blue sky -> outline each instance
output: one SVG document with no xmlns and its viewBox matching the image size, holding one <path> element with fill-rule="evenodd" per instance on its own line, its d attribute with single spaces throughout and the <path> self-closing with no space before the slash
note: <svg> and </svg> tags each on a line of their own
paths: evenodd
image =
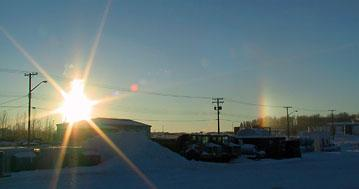
<svg viewBox="0 0 359 189">
<path fill-rule="evenodd" d="M 327 109 L 332 108 L 357 114 L 359 103 L 356 96 L 359 92 L 357 71 L 359 67 L 359 24 L 358 1 L 279 1 L 228 1 L 205 0 L 195 1 L 127 1 L 113 0 L 111 8 L 96 55 L 90 78 L 91 82 L 123 88 L 129 88 L 131 84 L 139 84 L 139 90 L 198 96 L 226 97 L 248 102 L 278 105 L 289 105 L 312 109 Z M 0 4 L 0 25 L 4 28 L 51 74 L 58 76 L 71 76 L 71 70 L 83 70 L 103 14 L 106 4 L 104 0 L 54 1 L 36 0 L 32 1 L 2 0 Z M 211 120 L 198 122 L 174 122 L 163 121 L 151 122 L 155 129 L 160 130 L 162 126 L 171 131 L 216 130 L 215 114 L 210 100 L 172 98 L 139 94 L 130 94 L 125 98 L 105 105 L 97 112 L 98 116 L 106 116 L 137 119 L 172 120 Z M 27 70 L 36 70 L 11 44 L 4 35 L 0 35 L 0 68 Z M 26 94 L 27 79 L 20 74 L 0 73 L 2 95 L 21 95 Z M 223 108 L 224 114 L 235 114 L 239 116 L 227 117 L 223 115 L 224 119 L 238 121 L 254 118 L 259 114 L 260 108 L 225 101 Z M 35 95 L 44 98 L 33 101 L 37 106 L 54 108 L 59 97 L 51 86 L 40 87 Z M 88 86 L 88 96 L 98 98 L 116 93 L 116 89 L 107 89 L 99 87 Z M 268 115 L 280 116 L 285 114 L 284 109 L 276 108 L 266 108 L 264 112 Z M 224 129 L 229 130 L 235 122 L 223 121 Z M 26 104 L 26 98 L 10 105 Z M 298 114 L 327 113 L 302 111 Z M 65 89 L 69 83 L 58 81 Z M 39 76 L 35 81 L 42 81 Z M 1 102 L 8 99 L 2 97 Z"/>
</svg>

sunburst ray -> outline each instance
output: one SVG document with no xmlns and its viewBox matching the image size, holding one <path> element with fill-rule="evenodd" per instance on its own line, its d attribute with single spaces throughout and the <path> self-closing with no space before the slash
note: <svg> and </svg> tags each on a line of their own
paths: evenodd
<svg viewBox="0 0 359 189">
<path fill-rule="evenodd" d="M 73 123 L 70 123 L 66 128 L 66 129 L 61 147 L 60 153 L 55 165 L 54 173 L 52 179 L 51 179 L 49 188 L 51 189 L 55 189 L 57 188 L 57 184 L 59 179 L 63 164 L 67 148 L 71 135 L 72 131 Z"/>
<path fill-rule="evenodd" d="M 54 88 L 63 95 L 64 93 L 63 89 L 57 83 L 37 62 L 29 53 L 26 49 L 21 46 L 15 39 L 15 38 L 11 36 L 9 32 L 8 32 L 2 27 L 0 27 L 0 30 L 6 37 L 14 46 L 35 68 L 41 73 Z"/>
<path fill-rule="evenodd" d="M 82 78 L 86 84 L 86 82 L 90 73 L 96 53 L 103 31 L 110 9 L 111 3 L 112 1 L 110 0 L 108 1 L 103 14 L 102 17 L 95 39 L 90 51 L 89 57 L 87 61 L 83 76 Z"/>
<path fill-rule="evenodd" d="M 153 189 L 157 188 L 156 187 L 152 182 L 128 157 L 124 154 L 122 150 L 118 148 L 108 136 L 91 120 L 88 120 L 89 125 L 94 129 L 97 133 L 112 149 L 116 153 L 118 157 L 122 158 L 129 167 L 140 177 L 149 188 Z"/>
</svg>

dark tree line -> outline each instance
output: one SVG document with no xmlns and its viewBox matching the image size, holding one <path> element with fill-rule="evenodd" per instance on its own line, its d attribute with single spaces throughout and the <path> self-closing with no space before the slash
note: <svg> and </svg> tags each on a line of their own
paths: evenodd
<svg viewBox="0 0 359 189">
<path fill-rule="evenodd" d="M 17 113 L 16 115 L 10 116 L 7 111 L 2 111 L 0 114 L 0 141 L 26 141 L 27 139 L 28 128 L 27 121 L 27 113 Z M 54 138 L 55 131 L 55 127 L 53 119 L 49 116 L 45 116 L 47 117 L 36 119 L 31 120 L 31 136 L 32 140 L 39 140 L 43 142 L 53 142 Z"/>
<path fill-rule="evenodd" d="M 330 125 L 332 120 L 331 114 L 325 116 L 318 114 L 312 115 L 305 115 L 293 116 L 289 117 L 289 121 L 292 134 L 297 134 L 300 132 L 326 127 Z M 274 117 L 266 116 L 268 117 L 254 119 L 249 121 L 244 121 L 240 123 L 240 127 L 248 128 L 259 127 L 269 127 L 273 129 L 280 130 L 286 130 L 287 126 L 287 116 L 278 117 Z M 334 114 L 334 122 L 359 122 L 359 114 L 349 114 L 345 112 L 342 113 Z"/>
</svg>

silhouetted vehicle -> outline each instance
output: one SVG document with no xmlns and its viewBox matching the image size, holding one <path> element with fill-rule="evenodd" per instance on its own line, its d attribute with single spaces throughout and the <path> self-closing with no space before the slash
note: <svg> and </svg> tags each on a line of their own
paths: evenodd
<svg viewBox="0 0 359 189">
<path fill-rule="evenodd" d="M 241 151 L 240 147 L 241 141 L 232 136 L 221 134 L 187 134 L 180 136 L 177 140 L 177 145 L 179 149 L 179 153 L 188 159 L 193 160 L 191 159 L 203 161 L 218 162 L 228 162 L 234 158 L 238 157 Z"/>
<path fill-rule="evenodd" d="M 279 159 L 301 157 L 300 144 L 299 140 L 296 139 L 288 140 L 284 137 L 268 136 L 240 136 L 221 134 L 183 134 L 176 139 L 156 138 L 151 139 L 179 154 L 180 154 L 190 160 L 217 162 L 228 162 L 241 155 L 251 159 L 262 159 L 264 158 Z"/>
</svg>

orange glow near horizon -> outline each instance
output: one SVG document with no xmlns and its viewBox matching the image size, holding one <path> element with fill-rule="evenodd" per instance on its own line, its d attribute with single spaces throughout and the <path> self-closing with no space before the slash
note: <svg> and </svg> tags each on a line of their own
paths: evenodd
<svg viewBox="0 0 359 189">
<path fill-rule="evenodd" d="M 268 111 L 267 107 L 263 106 L 260 106 L 259 108 L 258 117 L 260 121 L 259 125 L 260 127 L 264 127 L 266 125 L 265 120 L 264 120 L 267 115 L 268 115 Z M 261 88 L 261 96 L 259 98 L 259 104 L 267 104 L 267 101 L 264 88 L 264 83 Z"/>
</svg>

